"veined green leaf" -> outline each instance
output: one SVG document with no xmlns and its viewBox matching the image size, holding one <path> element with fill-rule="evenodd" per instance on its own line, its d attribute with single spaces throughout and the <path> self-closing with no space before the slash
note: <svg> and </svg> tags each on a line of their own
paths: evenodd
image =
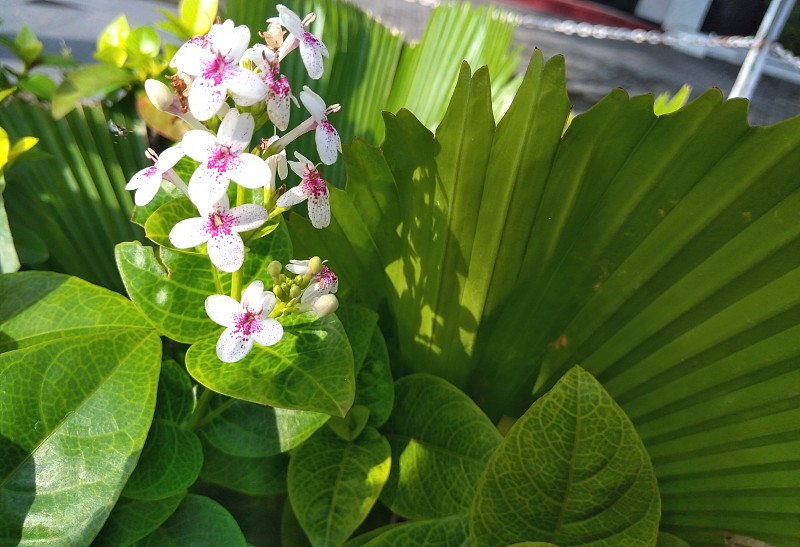
<svg viewBox="0 0 800 547">
<path fill-rule="evenodd" d="M 269 457 L 290 451 L 302 443 L 327 422 L 330 416 L 322 413 L 272 407 L 229 398 L 215 397 L 211 402 L 206 418 L 200 424 L 199 431 L 205 440 L 217 450 L 229 455 L 245 458 Z"/>
<path fill-rule="evenodd" d="M 313 546 L 338 545 L 344 542 L 361 523 L 374 505 L 388 477 L 391 453 L 388 442 L 374 428 L 368 428 L 357 439 L 347 442 L 326 428 L 319 431 L 292 454 L 288 476 L 289 499 L 296 516 Z"/>
<path fill-rule="evenodd" d="M 189 417 L 195 407 L 195 397 L 190 379 L 181 365 L 171 359 L 167 358 L 162 361 L 159 379 L 157 400 L 155 412 L 155 418 L 171 421 L 178 424 Z"/>
<path fill-rule="evenodd" d="M 470 545 L 469 538 L 469 519 L 467 515 L 459 514 L 452 516 L 406 523 L 389 525 L 370 532 L 368 541 L 359 541 L 360 536 L 347 543 L 345 547 L 423 547 L 431 545 L 446 545 L 456 547 L 466 547 Z"/>
<path fill-rule="evenodd" d="M 97 537 L 92 541 L 92 545 L 115 547 L 122 545 L 130 545 L 145 537 L 156 529 L 173 514 L 187 494 L 183 492 L 160 500 L 134 500 L 122 497 L 118 501 Z"/>
<path fill-rule="evenodd" d="M 352 352 L 342 326 L 334 314 L 320 319 L 312 312 L 281 318 L 284 329 L 283 338 L 273 346 L 255 346 L 245 359 L 232 366 L 219 360 L 216 354 L 217 336 L 194 344 L 186 354 L 187 371 L 199 382 L 210 389 L 229 396 L 261 404 L 344 416 L 353 403 L 355 392 L 355 381 Z"/>
<path fill-rule="evenodd" d="M 490 456 L 501 441 L 500 433 L 474 403 L 462 392 L 447 382 L 432 375 L 416 374 L 402 378 L 395 383 L 395 403 L 391 418 L 383 428 L 392 448 L 392 471 L 381 500 L 393 511 L 407 518 L 434 518 L 466 513 L 470 508 L 478 481 Z"/>
<path fill-rule="evenodd" d="M 254 496 L 262 496 L 285 493 L 287 489 L 286 482 L 286 474 L 288 463 L 288 457 L 280 454 L 275 456 L 250 458 L 231 455 L 220 451 L 208 445 L 204 445 L 204 463 L 201 475 L 203 481 L 222 486 L 235 491 Z"/>
<path fill-rule="evenodd" d="M 0 277 L 0 329 L 4 333 L 0 349 L 0 457 L 0 538 L 7 543 L 36 541 L 66 544 L 87 544 L 94 538 L 114 504 L 137 461 L 153 416 L 162 342 L 134 307 L 119 295 L 68 276 L 42 272 L 24 272 Z"/>
<path fill-rule="evenodd" d="M 211 499 L 200 495 L 189 494 L 170 518 L 160 526 L 157 530 L 140 541 L 137 545 L 144 547 L 162 547 L 166 545 L 190 545 L 198 547 L 218 547 L 223 545 L 227 547 L 244 547 L 248 545 L 242 532 L 233 516 L 223 506 Z"/>
<path fill-rule="evenodd" d="M 394 405 L 395 391 L 386 344 L 380 329 L 375 328 L 362 366 L 357 375 L 356 382 L 356 404 L 366 406 L 369 410 L 368 426 L 380 427 L 388 420 Z"/>
<path fill-rule="evenodd" d="M 654 472 L 646 451 L 629 419 L 591 375 L 576 366 L 549 393 L 541 398 L 517 421 L 487 464 L 472 505 L 470 524 L 472 543 L 477 546 L 503 546 L 522 541 L 544 541 L 559 545 L 656 545 L 660 512 L 660 500 Z"/>
</svg>

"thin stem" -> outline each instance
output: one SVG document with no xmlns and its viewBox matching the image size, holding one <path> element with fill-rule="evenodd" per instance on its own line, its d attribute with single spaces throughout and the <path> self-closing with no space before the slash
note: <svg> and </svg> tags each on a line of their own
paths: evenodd
<svg viewBox="0 0 800 547">
<path fill-rule="evenodd" d="M 224 289 L 220 278 L 218 269 L 212 263 L 211 268 L 212 274 L 217 292 L 217 294 L 224 294 Z"/>
<path fill-rule="evenodd" d="M 237 301 L 241 300 L 241 296 L 243 276 L 243 268 L 238 268 L 240 269 L 232 273 L 231 278 L 231 297 Z M 236 207 L 247 203 L 247 189 L 241 185 L 237 185 Z"/>
<path fill-rule="evenodd" d="M 194 431 L 207 413 L 210 402 L 214 395 L 214 393 L 211 389 L 204 388 L 202 393 L 198 399 L 197 404 L 194 411 L 185 425 L 185 429 L 189 431 Z"/>
</svg>

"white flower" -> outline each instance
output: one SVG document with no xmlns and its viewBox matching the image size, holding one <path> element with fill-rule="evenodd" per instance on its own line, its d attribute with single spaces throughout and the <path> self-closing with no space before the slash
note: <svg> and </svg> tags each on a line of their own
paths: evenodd
<svg viewBox="0 0 800 547">
<path fill-rule="evenodd" d="M 328 226 L 330 222 L 330 213 L 329 194 L 326 183 L 321 177 L 318 171 L 312 162 L 296 151 L 295 155 L 299 161 L 289 161 L 289 166 L 302 180 L 300 184 L 290 189 L 278 198 L 275 204 L 283 209 L 299 203 L 307 199 L 309 217 L 313 226 L 318 229 Z"/>
<path fill-rule="evenodd" d="M 148 204 L 153 198 L 160 187 L 162 179 L 166 178 L 170 181 L 169 173 L 183 156 L 184 152 L 181 146 L 177 145 L 162 152 L 158 157 L 152 149 L 148 149 L 145 154 L 150 159 L 155 162 L 153 165 L 137 172 L 128 183 L 125 188 L 127 190 L 136 190 L 134 201 L 137 206 L 143 206 Z"/>
<path fill-rule="evenodd" d="M 309 284 L 304 291 L 301 297 L 301 304 L 312 305 L 322 296 L 337 292 L 338 288 L 338 279 L 332 270 L 323 264 L 321 272 L 314 276 Z"/>
<path fill-rule="evenodd" d="M 267 186 L 274 189 L 275 183 L 278 177 L 282 180 L 286 179 L 288 172 L 288 164 L 285 149 L 266 158 L 265 161 L 270 171 L 270 179 Z M 278 138 L 276 135 L 267 140 L 267 146 L 268 146 L 275 142 Z"/>
<path fill-rule="evenodd" d="M 230 19 L 221 24 L 213 25 L 208 34 L 201 37 L 194 38 L 182 46 L 172 59 L 169 65 L 184 73 L 195 77 L 189 90 L 188 105 L 191 112 L 199 120 L 204 121 L 209 119 L 217 113 L 225 101 L 229 91 L 237 105 L 247 106 L 252 105 L 264 99 L 267 92 L 266 86 L 260 77 L 254 73 L 239 66 L 238 63 L 249 44 L 250 31 L 246 25 L 235 26 Z"/>
<path fill-rule="evenodd" d="M 309 75 L 313 79 L 319 79 L 322 75 L 324 70 L 323 57 L 329 57 L 328 50 L 322 41 L 307 31 L 305 26 L 297 14 L 283 5 L 279 4 L 275 7 L 277 7 L 281 24 L 291 33 L 292 37 L 299 42 L 300 54 Z M 285 41 L 284 43 L 284 49 L 288 49 Z"/>
<path fill-rule="evenodd" d="M 257 44 L 245 53 L 261 70 L 260 76 L 267 88 L 267 112 L 271 121 L 279 130 L 284 131 L 289 126 L 291 100 L 297 101 L 292 94 L 289 82 L 285 75 L 280 73 L 278 60 L 274 51 L 262 44 Z"/>
<path fill-rule="evenodd" d="M 283 336 L 283 326 L 276 320 L 268 316 L 276 304 L 276 297 L 271 291 L 265 291 L 261 281 L 254 281 L 245 289 L 240 303 L 228 296 L 219 294 L 207 297 L 205 304 L 207 314 L 215 323 L 227 327 L 220 337 L 216 346 L 216 353 L 221 361 L 229 363 L 240 361 L 249 353 L 255 342 L 265 346 L 275 345 Z"/>
<path fill-rule="evenodd" d="M 337 132 L 330 123 L 327 118 L 328 108 L 322 98 L 305 85 L 300 94 L 300 99 L 305 107 L 311 114 L 316 123 L 315 140 L 318 153 L 322 162 L 328 166 L 336 162 L 337 154 L 342 152 L 340 137 Z"/>
<path fill-rule="evenodd" d="M 244 243 L 239 233 L 257 228 L 267 221 L 268 213 L 262 206 L 254 204 L 243 204 L 230 209 L 228 197 L 224 195 L 220 201 L 201 211 L 201 216 L 182 220 L 175 225 L 168 236 L 175 248 L 185 249 L 208 243 L 207 248 L 210 260 L 219 269 L 226 272 L 234 272 L 241 268 L 245 255 Z"/>
<path fill-rule="evenodd" d="M 270 171 L 266 163 L 259 157 L 244 151 L 249 144 L 254 128 L 254 118 L 248 113 L 241 114 L 235 109 L 231 109 L 223 119 L 216 137 L 208 131 L 196 130 L 188 131 L 183 137 L 182 146 L 188 156 L 201 163 L 192 176 L 189 182 L 189 198 L 200 208 L 207 207 L 220 200 L 225 193 L 231 180 L 247 188 L 258 188 L 270 184 Z"/>
</svg>

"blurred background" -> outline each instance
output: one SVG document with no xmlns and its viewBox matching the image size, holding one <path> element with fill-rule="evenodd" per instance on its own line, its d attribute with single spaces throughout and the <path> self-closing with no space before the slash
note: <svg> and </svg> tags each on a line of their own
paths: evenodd
<svg viewBox="0 0 800 547">
<path fill-rule="evenodd" d="M 663 30 L 694 38 L 712 35 L 754 35 L 767 11 L 770 0 L 528 0 L 506 0 L 502 2 L 475 0 L 473 4 L 497 4 L 518 17 L 517 43 L 529 53 L 539 47 L 547 58 L 560 53 L 566 56 L 570 97 L 577 111 L 583 111 L 615 87 L 621 87 L 633 94 L 675 92 L 684 84 L 690 84 L 693 96 L 710 87 L 718 87 L 728 96 L 748 49 L 677 44 L 670 46 L 569 35 L 541 28 L 563 19 L 611 27 L 621 33 L 634 29 Z M 176 2 L 161 0 L 129 0 L 121 4 L 98 0 L 4 0 L 0 32 L 13 37 L 26 22 L 49 51 L 56 54 L 67 47 L 78 60 L 91 61 L 98 33 L 123 11 L 132 26 L 145 25 L 161 19 L 159 8 L 174 10 Z M 800 70 L 772 55 L 764 73 L 751 97 L 751 124 L 771 124 L 800 113 L 800 96 L 797 92 L 800 79 Z M 353 0 L 355 4 L 372 13 L 386 24 L 402 31 L 408 40 L 418 40 L 426 24 L 435 0 Z M 800 51 L 800 11 L 795 5 L 780 35 L 780 41 L 789 51 Z M 0 63 L 14 62 L 9 52 L 0 47 Z"/>
</svg>

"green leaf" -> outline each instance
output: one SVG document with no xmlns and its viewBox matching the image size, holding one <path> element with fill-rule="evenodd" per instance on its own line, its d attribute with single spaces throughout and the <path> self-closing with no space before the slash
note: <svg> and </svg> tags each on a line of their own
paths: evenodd
<svg viewBox="0 0 800 547">
<path fill-rule="evenodd" d="M 129 545 L 134 543 L 151 533 L 172 515 L 187 494 L 183 492 L 160 500 L 134 500 L 122 497 L 118 501 L 97 537 L 92 541 L 92 545 L 113 547 L 123 545 Z"/>
<path fill-rule="evenodd" d="M 393 367 L 396 375 L 431 370 L 464 388 L 493 419 L 518 416 L 577 362 L 597 377 L 634 422 L 657 472 L 663 502 L 662 527 L 694 544 L 718 542 L 720 530 L 774 544 L 796 544 L 800 538 L 800 506 L 786 504 L 800 478 L 797 439 L 800 432 L 797 394 L 800 321 L 800 224 L 789 221 L 800 214 L 800 117 L 769 127 L 748 127 L 746 101 L 725 101 L 717 90 L 708 91 L 673 114 L 656 117 L 651 96 L 630 98 L 619 89 L 563 129 L 568 109 L 562 61 L 557 57 L 545 63 L 536 52 L 513 104 L 493 132 L 487 129 L 487 92 L 479 71 L 458 86 L 449 117 L 435 136 L 422 131 L 406 111 L 387 117 L 387 140 L 380 151 L 355 142 L 344 154 L 364 156 L 349 161 L 347 193 L 332 193 L 332 226 L 316 235 L 297 217 L 289 221 L 296 240 L 324 252 L 357 287 L 364 287 L 370 307 L 388 309 L 380 321 L 394 337 Z M 349 166 L 370 163 L 370 172 L 390 175 L 372 180 Z M 486 169 L 478 176 L 474 163 L 487 147 L 491 151 Z"/>
<path fill-rule="evenodd" d="M 42 265 L 48 259 L 49 255 L 47 247 L 38 234 L 23 226 L 15 225 L 12 235 L 19 257 L 20 263 L 30 266 Z"/>
<path fill-rule="evenodd" d="M 151 427 L 137 466 L 123 490 L 123 495 L 130 498 L 157 500 L 172 496 L 189 488 L 196 480 L 203 465 L 203 450 L 199 439 L 194 433 L 179 428 L 175 423 L 164 420 L 154 420 Z"/>
<path fill-rule="evenodd" d="M 151 240 L 161 246 L 175 249 L 169 238 L 169 234 L 176 224 L 182 220 L 198 216 L 197 209 L 187 197 L 179 197 L 168 201 L 161 205 L 154 213 L 150 215 L 144 225 L 146 236 Z M 190 248 L 182 252 L 193 252 Z M 206 254 L 201 252 L 196 252 L 197 255 Z"/>
<path fill-rule="evenodd" d="M 344 416 L 354 401 L 355 387 L 352 352 L 341 324 L 334 314 L 320 319 L 313 312 L 281 318 L 284 329 L 283 339 L 271 347 L 255 346 L 246 358 L 234 366 L 221 362 L 216 354 L 216 338 L 196 343 L 188 351 L 186 357 L 187 370 L 197 381 L 210 389 L 236 398 L 267 405 Z"/>
<path fill-rule="evenodd" d="M 0 416 L 0 495 L 4 504 L 0 516 L 0 538 L 7 543 L 34 541 L 87 545 L 98 532 L 138 460 L 153 414 L 162 344 L 154 330 L 146 326 L 137 310 L 119 295 L 69 276 L 43 272 L 24 272 L 0 277 L 0 330 L 3 334 L 0 346 Z"/>
<path fill-rule="evenodd" d="M 33 94 L 38 99 L 47 101 L 51 100 L 58 86 L 56 82 L 50 77 L 44 74 L 29 74 L 18 81 L 18 87 Z"/>
<path fill-rule="evenodd" d="M 179 5 L 180 20 L 182 27 L 188 34 L 187 39 L 196 36 L 206 33 L 214 22 L 217 16 L 218 4 L 218 0 L 182 0 Z"/>
<path fill-rule="evenodd" d="M 108 111 L 100 107 L 78 108 L 61 120 L 54 120 L 50 112 L 39 106 L 18 101 L 6 101 L 0 111 L 0 125 L 7 129 L 14 141 L 30 135 L 40 139 L 34 150 L 23 155 L 22 160 L 40 151 L 37 161 L 18 161 L 6 175 L 9 185 L 5 193 L 6 205 L 13 231 L 20 225 L 38 234 L 46 244 L 50 257 L 47 266 L 120 291 L 124 289 L 114 262 L 113 248 L 117 242 L 143 238 L 143 231 L 129 221 L 134 205 L 131 196 L 124 188 L 129 177 L 142 167 L 146 145 L 141 125 L 132 118 L 125 117 L 122 110 L 115 111 L 114 117 L 129 129 L 128 138 L 115 140 L 108 127 Z"/>
<path fill-rule="evenodd" d="M 474 545 L 507 545 L 521 541 L 545 541 L 560 545 L 655 545 L 658 532 L 660 501 L 655 475 L 646 451 L 630 420 L 596 380 L 581 368 L 575 367 L 547 394 L 541 398 L 518 420 L 489 461 L 476 493 L 471 512 L 471 536 Z"/>
<path fill-rule="evenodd" d="M 162 361 L 158 389 L 155 418 L 171 421 L 178 424 L 189 417 L 195 407 L 195 398 L 191 381 L 182 366 L 172 359 L 167 358 Z"/>
<path fill-rule="evenodd" d="M 353 546 L 366 547 L 423 547 L 431 545 L 444 545 L 456 547 L 468 547 L 469 543 L 469 520 L 467 515 L 457 514 L 452 516 L 387 526 L 369 533 L 372 539 L 364 543 L 353 542 Z M 349 541 L 346 547 L 350 547 L 351 543 Z"/>
<path fill-rule="evenodd" d="M 328 429 L 322 429 L 293 453 L 289 466 L 288 477 L 289 497 L 294 513 L 313 546 L 330 545 L 340 545 L 356 530 L 376 502 L 389 474 L 391 452 L 388 442 L 375 429 L 369 428 L 358 439 L 347 442 Z"/>
<path fill-rule="evenodd" d="M 383 429 L 391 444 L 393 457 L 391 474 L 381 499 L 394 511 L 405 518 L 436 518 L 467 512 L 470 508 L 478 481 L 490 456 L 502 439 L 498 431 L 477 406 L 462 392 L 444 380 L 431 375 L 417 374 L 401 378 L 395 385 L 395 403 L 392 416 Z"/>
<path fill-rule="evenodd" d="M 233 517 L 226 509 L 212 499 L 200 495 L 189 494 L 174 513 L 161 527 L 137 544 L 141 547 L 157 547 L 187 545 L 195 547 L 246 547 L 247 543 L 241 530 Z"/>
<path fill-rule="evenodd" d="M 128 55 L 126 44 L 130 31 L 129 25 L 125 15 L 121 15 L 109 24 L 98 37 L 97 43 L 97 47 L 94 57 L 99 60 L 109 64 L 115 67 L 122 67 Z"/>
<path fill-rule="evenodd" d="M 226 454 L 246 458 L 269 457 L 292 450 L 303 442 L 327 422 L 330 416 L 322 413 L 271 407 L 228 398 L 217 397 L 212 399 L 207 417 L 200 425 L 199 431 L 205 440 L 216 449 Z"/>
<path fill-rule="evenodd" d="M 201 475 L 202 480 L 209 483 L 216 484 L 235 491 L 254 496 L 262 496 L 278 494 L 286 492 L 286 472 L 289 458 L 281 454 L 275 456 L 250 458 L 231 455 L 220 451 L 210 445 L 206 445 L 204 453 L 204 463 Z"/>
<path fill-rule="evenodd" d="M 4 193 L 0 192 L 0 274 L 16 272 L 20 267 L 20 261 L 8 221 L 3 194 Z M 0 186 L 3 186 L 4 182 L 3 176 L 0 172 Z"/>
<path fill-rule="evenodd" d="M 675 535 L 664 532 L 659 532 L 657 540 L 657 547 L 690 547 L 688 543 L 683 540 Z"/>
<path fill-rule="evenodd" d="M 222 292 L 218 289 L 213 268 L 207 256 L 193 255 L 161 247 L 158 260 L 153 249 L 136 242 L 120 243 L 115 250 L 118 267 L 125 287 L 134 303 L 139 307 L 162 334 L 174 340 L 185 343 L 193 343 L 213 336 L 219 327 L 209 319 L 205 311 L 205 300 L 209 295 L 230 291 L 230 274 L 217 273 Z M 270 236 L 250 242 L 249 249 L 243 271 L 244 287 L 256 279 L 264 280 L 266 288 L 271 288 L 271 278 L 265 269 L 272 260 L 288 262 L 291 252 L 291 244 L 285 227 L 279 226 Z"/>
<path fill-rule="evenodd" d="M 83 66 L 69 73 L 58 87 L 52 99 L 52 108 L 53 116 L 57 119 L 62 118 L 76 107 L 80 99 L 101 96 L 125 86 L 132 81 L 133 75 L 128 71 L 109 64 L 95 64 Z"/>
<path fill-rule="evenodd" d="M 331 417 L 327 424 L 340 438 L 346 441 L 352 441 L 359 437 L 366 426 L 370 415 L 370 411 L 368 407 L 360 405 L 354 405 L 350 409 L 345 417 Z"/>
<path fill-rule="evenodd" d="M 367 424 L 376 427 L 382 426 L 388 419 L 391 414 L 394 403 L 395 391 L 386 344 L 380 329 L 375 328 L 362 366 L 358 372 L 356 380 L 356 397 L 355 404 L 367 407 L 370 411 Z"/>
<path fill-rule="evenodd" d="M 337 316 L 344 327 L 353 351 L 355 367 L 357 374 L 360 369 L 365 358 L 371 342 L 373 332 L 376 328 L 379 314 L 363 306 L 343 305 L 336 312 Z"/>
<path fill-rule="evenodd" d="M 23 24 L 14 41 L 14 50 L 26 66 L 30 65 L 37 59 L 43 48 L 42 42 L 38 40 L 36 36 L 30 29 L 27 24 Z"/>
<path fill-rule="evenodd" d="M 126 49 L 131 58 L 130 62 L 135 63 L 141 62 L 142 59 L 152 59 L 158 56 L 160 52 L 161 44 L 160 38 L 157 32 L 151 28 L 147 27 L 136 27 L 128 36 L 125 42 Z"/>
</svg>

